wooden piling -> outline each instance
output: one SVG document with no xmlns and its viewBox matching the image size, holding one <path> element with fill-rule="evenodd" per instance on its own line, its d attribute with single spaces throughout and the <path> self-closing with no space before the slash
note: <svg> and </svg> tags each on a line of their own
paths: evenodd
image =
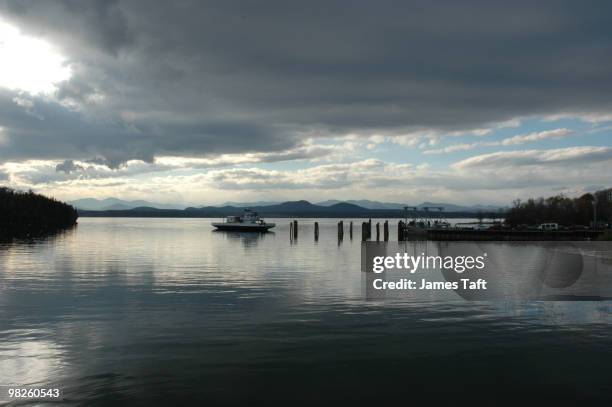
<svg viewBox="0 0 612 407">
<path fill-rule="evenodd" d="M 349 234 L 351 241 L 353 238 L 353 223 L 354 222 L 350 221 L 349 230 Z"/>
<path fill-rule="evenodd" d="M 372 236 L 372 224 L 371 217 L 368 222 L 368 238 L 370 239 Z"/>
<path fill-rule="evenodd" d="M 314 240 L 317 241 L 318 241 L 319 235 L 319 227 L 318 222 L 315 222 L 314 225 Z"/>
<path fill-rule="evenodd" d="M 290 240 L 293 240 L 293 222 L 290 221 Z"/>
<path fill-rule="evenodd" d="M 343 221 L 339 221 L 338 224 L 337 235 L 338 233 L 338 241 L 343 240 L 344 229 L 343 228 Z"/>
<path fill-rule="evenodd" d="M 384 222 L 383 231 L 383 237 L 385 242 L 387 242 L 389 239 L 389 226 L 388 221 L 386 221 Z"/>
<path fill-rule="evenodd" d="M 400 220 L 398 223 L 398 241 L 404 241 L 404 222 Z"/>
<path fill-rule="evenodd" d="M 299 221 L 295 220 L 293 222 L 293 238 L 296 239 L 298 238 L 298 222 Z"/>
<path fill-rule="evenodd" d="M 367 233 L 368 235 L 367 228 L 368 222 L 362 222 L 362 241 L 366 241 L 368 238 Z"/>
<path fill-rule="evenodd" d="M 380 241 L 380 224 L 378 221 L 376 224 L 376 240 L 377 242 Z"/>
</svg>

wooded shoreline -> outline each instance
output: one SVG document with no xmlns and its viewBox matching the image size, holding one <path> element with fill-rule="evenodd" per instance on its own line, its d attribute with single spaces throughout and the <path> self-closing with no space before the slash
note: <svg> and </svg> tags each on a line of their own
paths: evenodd
<svg viewBox="0 0 612 407">
<path fill-rule="evenodd" d="M 4 238 L 21 237 L 26 238 L 39 236 L 56 232 L 76 225 L 78 217 L 78 211 L 72 206 L 54 199 L 31 192 L 20 192 L 4 187 L 0 187 L 0 237 Z"/>
</svg>

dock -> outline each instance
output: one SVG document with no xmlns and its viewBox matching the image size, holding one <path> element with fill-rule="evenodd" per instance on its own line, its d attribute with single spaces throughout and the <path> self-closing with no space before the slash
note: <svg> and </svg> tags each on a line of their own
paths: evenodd
<svg viewBox="0 0 612 407">
<path fill-rule="evenodd" d="M 603 233 L 603 231 L 587 230 L 550 231 L 528 230 L 473 230 L 451 229 L 429 229 L 423 238 L 428 240 L 445 241 L 570 241 L 593 240 L 599 238 Z"/>
<path fill-rule="evenodd" d="M 504 228 L 476 229 L 471 229 L 451 227 L 437 228 L 416 228 L 399 219 L 397 226 L 397 241 L 429 240 L 434 241 L 582 241 L 597 240 L 609 231 L 603 230 L 520 230 Z M 375 225 L 375 234 L 372 233 L 373 229 L 371 218 L 368 222 L 362 222 L 361 229 L 361 241 L 389 241 L 390 224 L 387 219 L 382 224 L 378 221 Z M 297 242 L 298 236 L 298 220 L 289 221 L 289 234 L 291 242 Z M 340 220 L 337 224 L 337 237 L 339 242 L 344 241 L 344 221 Z M 319 241 L 320 232 L 319 222 L 314 221 L 314 240 Z M 353 240 L 353 223 L 352 220 L 349 224 L 349 238 Z"/>
</svg>

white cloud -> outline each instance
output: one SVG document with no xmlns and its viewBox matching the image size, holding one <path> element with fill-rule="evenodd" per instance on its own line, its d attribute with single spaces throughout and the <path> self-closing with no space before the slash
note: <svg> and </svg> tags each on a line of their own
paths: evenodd
<svg viewBox="0 0 612 407">
<path fill-rule="evenodd" d="M 549 139 L 554 139 L 566 137 L 575 133 L 567 128 L 557 128 L 559 129 L 541 131 L 522 135 L 518 135 L 502 140 L 501 144 L 506 146 L 511 145 L 515 145 L 538 141 Z"/>
<path fill-rule="evenodd" d="M 471 150 L 481 145 L 481 143 L 462 143 L 460 144 L 456 144 L 450 145 L 446 147 L 438 149 L 434 149 L 424 150 L 422 154 L 444 154 L 457 152 Z"/>
<path fill-rule="evenodd" d="M 560 128 L 558 129 L 548 130 L 513 136 L 499 141 L 482 141 L 471 143 L 466 143 L 454 144 L 438 149 L 430 149 L 422 151 L 425 154 L 444 154 L 472 150 L 479 147 L 506 146 L 517 145 L 549 139 L 556 139 L 566 137 L 576 133 L 566 128 Z"/>
<path fill-rule="evenodd" d="M 367 199 L 414 203 L 431 200 L 459 203 L 488 203 L 509 204 L 513 199 L 554 194 L 560 191 L 582 191 L 586 185 L 612 185 L 612 148 L 588 147 L 584 148 L 495 153 L 474 157 L 455 164 L 451 170 L 440 170 L 425 164 L 415 166 L 405 163 L 395 163 L 372 159 L 343 163 L 323 164 L 297 169 L 272 169 L 246 165 L 208 168 L 196 170 L 181 166 L 187 162 L 156 164 L 132 161 L 120 169 L 112 170 L 98 164 L 75 162 L 62 168 L 74 170 L 67 174 L 56 170 L 57 162 L 41 161 L 0 165 L 0 171 L 10 174 L 10 186 L 28 188 L 64 199 L 73 199 L 85 196 L 98 197 L 117 196 L 126 199 L 144 199 L 157 201 L 200 205 L 231 200 L 285 200 L 306 199 L 314 202 L 326 199 Z"/>
<path fill-rule="evenodd" d="M 500 167 L 506 168 L 511 167 L 529 166 L 538 165 L 581 165 L 586 162 L 591 163 L 597 161 L 608 161 L 612 160 L 612 148 L 608 147 L 604 147 L 585 146 L 583 147 L 573 147 L 557 149 L 544 150 L 504 151 L 474 156 L 453 164 L 452 168 L 461 170 L 473 168 Z"/>
<path fill-rule="evenodd" d="M 575 119 L 580 120 L 587 123 L 593 124 L 597 124 L 612 121 L 612 112 L 571 112 L 569 113 L 561 113 L 550 115 L 545 116 L 542 120 L 549 121 L 556 121 L 564 119 Z"/>
<path fill-rule="evenodd" d="M 295 161 L 296 160 L 314 160 L 328 158 L 331 156 L 338 158 L 344 152 L 351 151 L 353 147 L 351 143 L 345 143 L 338 145 L 316 144 L 309 141 L 293 149 L 279 152 L 234 154 L 223 154 L 215 156 L 211 158 L 168 156 L 155 157 L 155 163 L 166 167 L 177 168 L 209 168 L 233 165 L 250 164 L 268 162 Z"/>
</svg>

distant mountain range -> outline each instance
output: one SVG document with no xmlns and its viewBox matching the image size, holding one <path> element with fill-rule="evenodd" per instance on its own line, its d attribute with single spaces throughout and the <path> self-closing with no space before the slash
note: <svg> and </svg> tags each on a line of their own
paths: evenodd
<svg viewBox="0 0 612 407">
<path fill-rule="evenodd" d="M 340 203 L 347 203 L 359 206 L 368 209 L 402 209 L 406 204 L 393 203 L 389 203 L 367 200 L 349 200 L 345 201 L 337 200 L 328 200 L 321 202 L 317 203 L 317 205 L 324 206 L 328 207 Z"/>
<path fill-rule="evenodd" d="M 228 201 L 220 205 L 218 205 L 219 207 L 230 206 L 242 208 L 246 208 L 262 206 L 270 206 L 279 204 L 280 202 L 270 201 L 266 201 L 244 202 L 240 202 Z"/>
<path fill-rule="evenodd" d="M 337 200 L 328 200 L 316 203 L 315 205 L 328 207 L 342 203 L 346 203 L 359 206 L 360 208 L 379 210 L 379 209 L 388 210 L 402 210 L 406 206 L 413 206 L 408 204 L 383 202 L 368 200 L 349 200 L 345 201 Z M 486 205 L 479 205 L 465 206 L 446 203 L 424 202 L 415 207 L 422 209 L 426 207 L 435 208 L 442 207 L 445 212 L 475 212 L 483 211 L 488 212 L 493 211 L 497 211 L 504 208 L 500 206 Z M 258 201 L 256 202 L 244 202 L 246 203 L 228 201 L 219 207 L 230 206 L 242 208 L 247 208 L 263 206 L 272 206 L 280 204 L 279 202 Z M 437 209 L 431 209 L 433 212 Z"/>
<path fill-rule="evenodd" d="M 168 204 L 163 204 L 140 200 L 127 201 L 115 198 L 107 198 L 102 200 L 91 198 L 84 198 L 67 202 L 80 210 L 102 211 L 115 210 L 127 210 L 140 207 L 149 207 L 159 209 L 184 209 L 185 206 Z"/>
<path fill-rule="evenodd" d="M 171 204 L 163 204 L 141 200 L 128 201 L 115 198 L 109 198 L 101 200 L 90 198 L 85 198 L 68 202 L 78 209 L 89 211 L 101 211 L 128 210 L 136 208 L 161 209 L 184 209 L 186 206 Z M 393 203 L 365 200 L 350 200 L 346 201 L 334 200 L 328 200 L 314 204 L 304 201 L 294 201 L 297 202 L 305 202 L 310 205 L 334 209 L 331 207 L 341 208 L 343 207 L 348 210 L 349 206 L 336 206 L 339 204 L 347 204 L 359 207 L 360 209 L 379 210 L 403 210 L 404 206 L 413 206 L 399 203 Z M 444 212 L 459 212 L 470 213 L 498 211 L 505 208 L 499 206 L 481 205 L 465 206 L 446 203 L 424 202 L 416 206 L 424 211 L 423 207 L 440 207 L 444 208 Z M 260 213 L 263 207 L 271 209 L 271 207 L 285 208 L 290 202 L 285 203 L 270 201 L 240 202 L 229 201 L 220 205 L 210 206 L 210 208 L 259 208 Z M 431 209 L 432 212 L 437 212 L 437 209 Z"/>
<path fill-rule="evenodd" d="M 341 217 L 372 218 L 381 217 L 394 218 L 403 217 L 404 213 L 403 208 L 389 208 L 375 209 L 367 208 L 348 202 L 340 202 L 327 205 L 316 205 L 307 201 L 301 200 L 269 205 L 251 206 L 249 207 L 266 217 Z M 165 209 L 144 205 L 127 209 L 115 209 L 95 210 L 79 209 L 79 216 L 155 217 L 223 217 L 242 213 L 245 207 L 231 206 L 217 206 L 189 207 L 184 209 Z M 462 207 L 454 205 L 453 208 L 468 208 L 469 210 L 444 211 L 444 216 L 453 217 L 473 217 L 477 210 L 473 207 Z M 499 208 L 494 207 L 490 210 L 480 209 L 484 214 L 499 213 Z M 429 205 L 425 202 L 423 206 L 434 206 L 434 204 Z M 130 201 L 131 204 L 140 201 Z M 426 214 L 423 209 L 420 214 Z M 437 211 L 430 211 L 430 213 L 437 213 Z"/>
<path fill-rule="evenodd" d="M 442 207 L 445 212 L 474 212 L 485 211 L 483 212 L 497 211 L 504 208 L 499 206 L 483 205 L 464 206 L 446 203 L 423 202 L 415 207 L 422 209 L 426 207 L 435 208 Z M 345 201 L 329 200 L 318 203 L 318 205 L 325 206 L 330 206 L 342 202 L 344 202 L 359 206 L 368 209 L 402 209 L 406 206 L 415 206 L 406 204 L 381 202 L 368 200 L 351 200 Z M 432 211 L 436 211 L 436 209 L 431 209 Z"/>
</svg>

